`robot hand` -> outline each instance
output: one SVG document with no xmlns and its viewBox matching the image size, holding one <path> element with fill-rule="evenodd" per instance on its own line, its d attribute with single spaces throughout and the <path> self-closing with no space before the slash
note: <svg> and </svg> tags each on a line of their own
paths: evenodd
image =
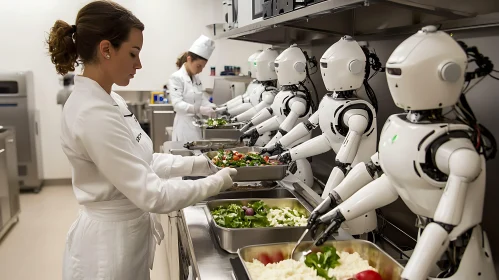
<svg viewBox="0 0 499 280">
<path fill-rule="evenodd" d="M 286 151 L 285 150 L 281 144 L 279 143 L 281 142 L 278 142 L 274 144 L 274 146 L 267 148 L 262 149 L 260 153 L 260 155 L 266 154 L 267 153 L 271 155 L 279 155 Z"/>
<path fill-rule="evenodd" d="M 337 232 L 341 225 L 345 221 L 344 217 L 339 210 L 334 209 L 329 212 L 321 217 L 317 219 L 312 223 L 308 222 L 307 226 L 310 230 L 312 238 L 315 240 L 315 245 L 318 246 L 322 245 L 333 233 Z M 321 229 L 326 228 L 319 234 L 318 234 Z"/>
<path fill-rule="evenodd" d="M 292 161 L 292 159 L 289 151 L 287 151 L 277 156 L 277 160 L 283 163 L 288 163 Z"/>
<path fill-rule="evenodd" d="M 253 129 L 247 131 L 240 136 L 240 140 L 243 141 L 243 139 L 249 138 L 250 139 L 248 144 L 249 146 L 253 146 L 256 142 L 260 135 L 256 129 L 257 128 L 253 128 Z"/>
<path fill-rule="evenodd" d="M 312 212 L 309 218 L 307 223 L 307 227 L 308 229 L 312 229 L 312 228 L 317 221 L 318 218 L 322 215 L 335 208 L 337 205 L 336 201 L 332 195 L 333 194 L 329 194 L 329 196 L 322 201 Z"/>
</svg>

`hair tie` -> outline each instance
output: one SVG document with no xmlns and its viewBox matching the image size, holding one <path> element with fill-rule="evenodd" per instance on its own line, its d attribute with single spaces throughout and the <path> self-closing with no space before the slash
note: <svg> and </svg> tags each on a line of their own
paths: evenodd
<svg viewBox="0 0 499 280">
<path fill-rule="evenodd" d="M 77 29 L 76 25 L 72 25 L 71 28 L 72 26 L 72 33 L 76 33 Z"/>
</svg>

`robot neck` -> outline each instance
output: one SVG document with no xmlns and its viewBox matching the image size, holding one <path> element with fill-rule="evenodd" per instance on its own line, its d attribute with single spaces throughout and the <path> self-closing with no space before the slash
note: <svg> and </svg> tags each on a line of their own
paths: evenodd
<svg viewBox="0 0 499 280">
<path fill-rule="evenodd" d="M 298 91 L 299 89 L 297 85 L 283 85 L 282 88 L 283 91 Z"/>
<path fill-rule="evenodd" d="M 271 86 L 275 87 L 276 85 L 276 80 L 270 80 L 266 81 L 263 81 L 261 82 L 263 86 L 268 87 L 266 86 Z"/>
<path fill-rule="evenodd" d="M 325 93 L 327 94 L 327 95 L 332 97 L 335 99 L 349 99 L 355 97 L 355 91 L 353 90 L 349 90 L 347 91 L 333 91 Z"/>
<path fill-rule="evenodd" d="M 407 116 L 406 115 L 407 120 L 413 123 L 428 122 L 435 122 L 443 120 L 442 109 L 432 109 L 430 110 L 414 110 L 408 111 Z"/>
</svg>

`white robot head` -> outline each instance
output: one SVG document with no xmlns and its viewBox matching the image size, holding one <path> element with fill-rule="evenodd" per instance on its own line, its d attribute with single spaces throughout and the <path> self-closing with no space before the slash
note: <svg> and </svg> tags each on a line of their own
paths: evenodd
<svg viewBox="0 0 499 280">
<path fill-rule="evenodd" d="M 254 78 L 256 77 L 256 69 L 255 60 L 258 55 L 262 52 L 262 50 L 258 50 L 258 51 L 249 56 L 248 60 L 248 64 L 249 68 L 248 68 L 251 73 L 251 77 Z"/>
<path fill-rule="evenodd" d="M 270 48 L 265 50 L 258 55 L 255 60 L 256 76 L 257 81 L 268 81 L 277 79 L 277 75 L 275 71 L 275 67 L 274 62 L 277 57 L 278 57 L 279 53 L 275 50 Z"/>
<path fill-rule="evenodd" d="M 320 60 L 320 67 L 324 83 L 328 91 L 342 91 L 359 89 L 362 85 L 365 76 L 366 56 L 358 43 L 349 36 L 344 36 L 337 42 L 327 49 Z"/>
<path fill-rule="evenodd" d="M 388 85 L 393 99 L 397 106 L 406 110 L 427 110 L 441 108 L 455 104 L 460 96 L 464 82 L 467 63 L 467 55 L 458 43 L 450 35 L 438 30 L 433 26 L 427 26 L 400 44 L 389 57 L 386 68 Z"/>
<path fill-rule="evenodd" d="M 306 58 L 301 49 L 296 46 L 297 45 L 292 45 L 281 53 L 275 60 L 275 68 L 277 75 L 278 81 L 280 85 L 296 85 L 302 82 L 306 79 Z"/>
</svg>

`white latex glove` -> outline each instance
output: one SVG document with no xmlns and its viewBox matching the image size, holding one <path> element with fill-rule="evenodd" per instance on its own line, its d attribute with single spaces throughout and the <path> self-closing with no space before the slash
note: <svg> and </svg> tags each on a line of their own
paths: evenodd
<svg viewBox="0 0 499 280">
<path fill-rule="evenodd" d="M 192 170 L 194 175 L 200 176 L 213 174 L 212 169 L 211 171 L 210 166 L 206 157 L 202 156 L 192 156 L 194 157 L 194 161 Z"/>
<path fill-rule="evenodd" d="M 223 179 L 223 185 L 221 189 L 221 191 L 227 190 L 228 189 L 233 186 L 233 184 L 232 177 L 236 175 L 237 174 L 237 170 L 233 168 L 227 168 L 224 168 L 212 176 L 216 176 Z"/>
<path fill-rule="evenodd" d="M 200 106 L 199 110 L 200 114 L 206 116 L 211 117 L 215 115 L 217 115 L 216 114 L 215 110 L 211 107 L 207 106 Z"/>
</svg>

